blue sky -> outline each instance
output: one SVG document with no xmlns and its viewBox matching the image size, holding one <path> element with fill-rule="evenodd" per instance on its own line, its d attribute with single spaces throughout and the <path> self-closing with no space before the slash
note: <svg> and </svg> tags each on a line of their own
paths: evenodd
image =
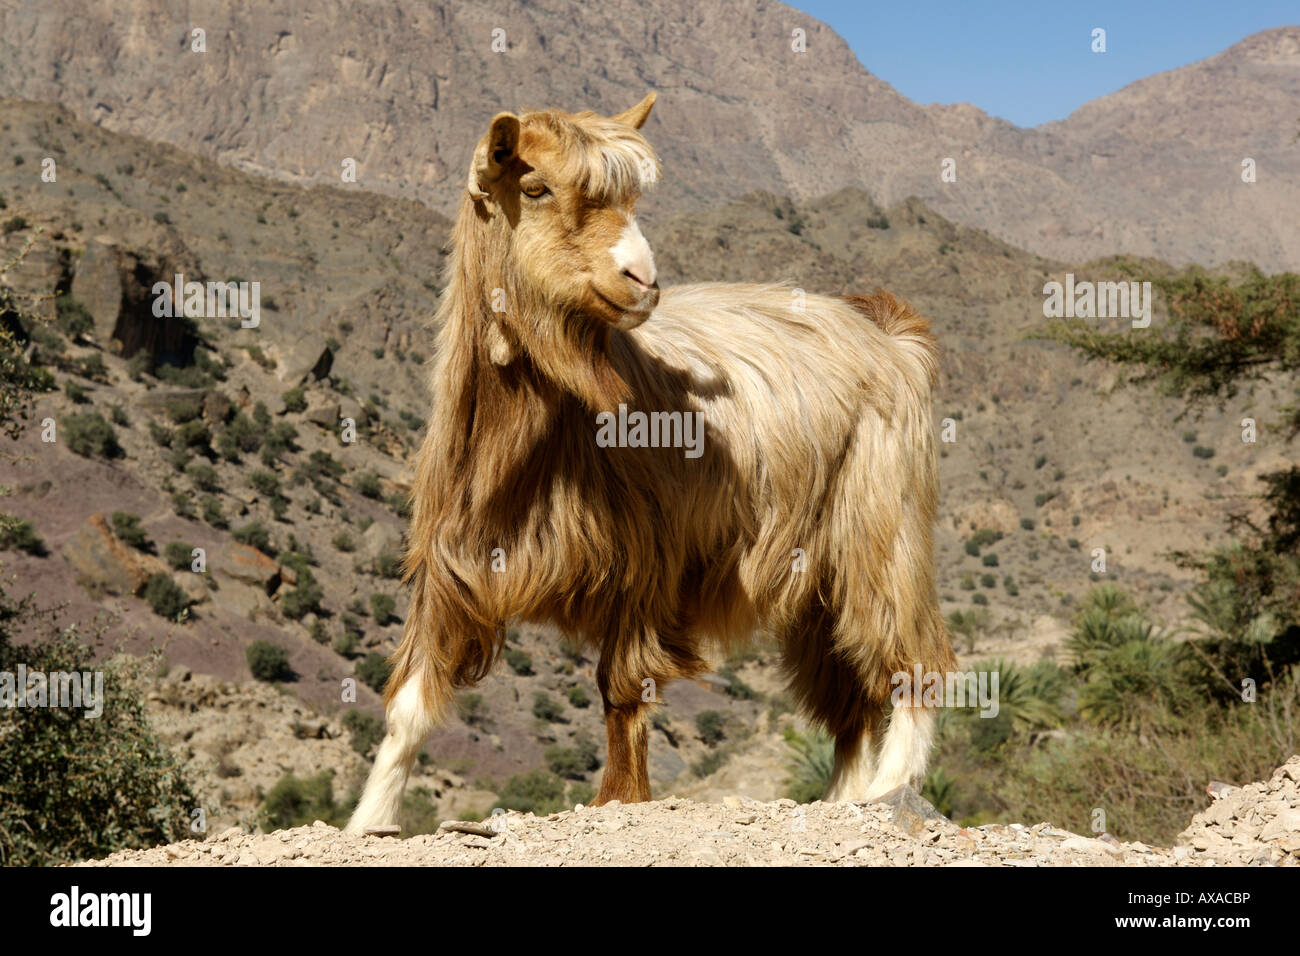
<svg viewBox="0 0 1300 956">
<path fill-rule="evenodd" d="M 1118 89 L 1139 78 L 1204 59 L 1265 28 L 1300 23 L 1300 0 L 1252 0 L 1245 2 L 1198 0 L 983 0 L 893 0 L 785 0 L 827 24 L 847 40 L 864 67 L 918 103 L 968 102 L 1023 127 L 1063 118 L 1084 103 Z M 1092 29 L 1105 28 L 1107 53 L 1091 52 Z"/>
</svg>

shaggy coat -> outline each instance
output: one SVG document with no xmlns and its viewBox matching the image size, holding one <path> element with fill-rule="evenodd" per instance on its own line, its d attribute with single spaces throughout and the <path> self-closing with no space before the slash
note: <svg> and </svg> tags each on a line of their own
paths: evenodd
<svg viewBox="0 0 1300 956">
<path fill-rule="evenodd" d="M 518 620 L 555 625 L 599 654 L 597 678 L 605 709 L 609 750 L 598 801 L 649 799 L 645 721 L 656 687 L 706 671 L 702 642 L 736 643 L 764 630 L 780 641 L 793 692 L 805 711 L 837 738 L 831 798 L 866 799 L 923 772 L 934 715 L 899 707 L 883 733 L 895 673 L 951 671 L 954 661 L 938 609 L 931 549 L 938 488 L 930 406 L 938 350 L 925 321 L 888 293 L 843 298 L 810 295 L 785 285 L 699 284 L 659 291 L 631 209 L 640 188 L 658 173 L 652 151 L 638 132 L 653 98 L 617 118 L 549 111 L 496 120 L 478 150 L 455 228 L 448 285 L 440 308 L 432 419 L 419 454 L 405 572 L 412 600 L 387 692 L 390 728 L 352 829 L 393 823 L 409 763 L 455 691 L 485 677 L 503 648 L 505 623 Z M 682 447 L 601 447 L 597 414 L 627 412 L 700 414 L 704 426 L 702 453 L 689 458 Z"/>
</svg>

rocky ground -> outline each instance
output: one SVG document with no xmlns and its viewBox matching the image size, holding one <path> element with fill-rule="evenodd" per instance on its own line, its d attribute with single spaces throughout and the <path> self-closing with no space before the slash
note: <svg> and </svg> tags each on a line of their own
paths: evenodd
<svg viewBox="0 0 1300 956">
<path fill-rule="evenodd" d="M 911 866 L 1151 866 L 1300 865 L 1300 758 L 1297 754 L 1266 781 L 1236 788 L 1214 782 L 1208 789 L 1212 801 L 1171 848 L 1151 847 L 1139 842 L 1122 843 L 1106 833 L 1097 838 L 1078 835 L 1046 824 L 962 828 L 943 817 L 909 788 L 901 788 L 873 804 L 799 804 L 787 799 L 765 802 L 728 797 L 717 803 L 698 803 L 678 796 L 641 804 L 583 807 L 543 817 L 507 811 L 479 824 L 444 823 L 439 832 L 402 839 L 377 836 L 351 837 L 323 823 L 270 833 L 251 833 L 234 826 L 209 839 L 121 853 L 83 865 L 112 866 L 361 866 L 418 865 L 464 866 L 647 865 L 704 866 L 878 865 Z"/>
</svg>

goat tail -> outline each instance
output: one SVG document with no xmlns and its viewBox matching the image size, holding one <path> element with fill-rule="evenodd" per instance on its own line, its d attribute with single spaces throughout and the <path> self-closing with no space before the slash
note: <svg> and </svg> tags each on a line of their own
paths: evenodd
<svg viewBox="0 0 1300 956">
<path fill-rule="evenodd" d="M 930 385 L 934 384 L 938 372 L 939 356 L 939 346 L 927 320 L 919 314 L 905 301 L 884 290 L 878 290 L 871 295 L 847 295 L 845 300 L 892 338 L 898 339 L 924 368 Z"/>
</svg>

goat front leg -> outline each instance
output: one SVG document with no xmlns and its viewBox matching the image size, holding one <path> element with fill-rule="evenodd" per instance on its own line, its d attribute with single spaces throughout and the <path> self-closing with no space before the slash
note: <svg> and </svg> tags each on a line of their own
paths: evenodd
<svg viewBox="0 0 1300 956">
<path fill-rule="evenodd" d="M 629 704 L 616 704 L 605 698 L 605 711 L 608 751 L 607 760 L 598 795 L 592 803 L 597 806 L 616 800 L 626 803 L 649 801 L 651 797 L 648 769 L 647 705 L 639 700 Z"/>
</svg>

